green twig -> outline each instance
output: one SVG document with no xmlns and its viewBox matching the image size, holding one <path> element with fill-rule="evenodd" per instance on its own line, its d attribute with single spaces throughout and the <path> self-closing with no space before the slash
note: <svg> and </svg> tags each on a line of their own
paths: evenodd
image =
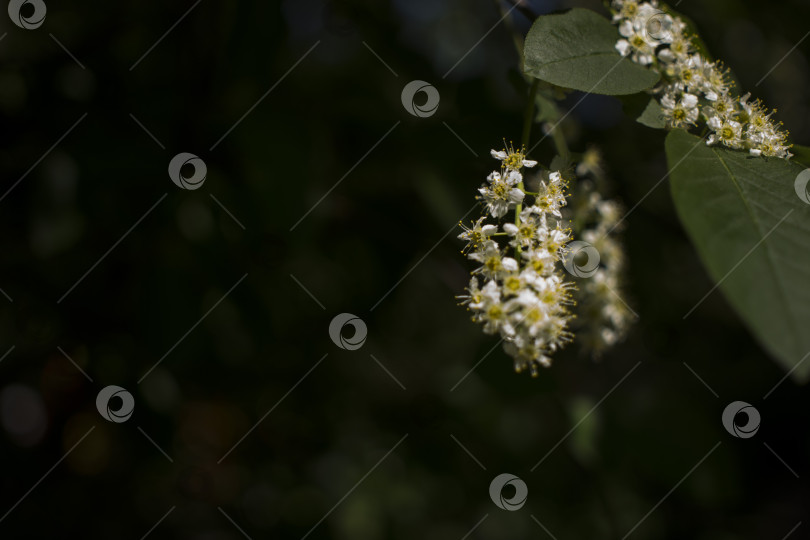
<svg viewBox="0 0 810 540">
<path fill-rule="evenodd" d="M 530 140 L 532 126 L 534 122 L 535 99 L 539 83 L 538 79 L 534 78 L 528 92 L 526 109 L 524 115 L 523 131 L 521 141 L 521 149 L 518 151 L 522 153 L 527 148 Z M 515 223 L 519 228 L 520 224 L 520 215 L 522 207 L 522 203 L 517 203 L 515 210 Z M 522 249 L 519 242 L 516 247 L 516 251 L 519 261 Z M 525 193 L 523 180 L 516 186 Z"/>
<path fill-rule="evenodd" d="M 521 143 L 523 147 L 528 148 L 530 140 L 531 130 L 535 119 L 534 116 L 536 96 L 539 83 L 539 79 L 533 78 L 528 94 L 528 98 L 525 112 Z"/>
</svg>

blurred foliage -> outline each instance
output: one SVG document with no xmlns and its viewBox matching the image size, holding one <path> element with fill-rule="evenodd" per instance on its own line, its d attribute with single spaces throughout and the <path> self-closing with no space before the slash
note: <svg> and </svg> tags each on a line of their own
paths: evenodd
<svg viewBox="0 0 810 540">
<path fill-rule="evenodd" d="M 653 509 L 632 538 L 781 538 L 809 513 L 810 493 L 763 443 L 771 447 L 803 479 L 810 473 L 810 394 L 789 380 L 763 398 L 784 375 L 748 335 L 721 295 L 715 292 L 684 322 L 683 315 L 713 286 L 675 216 L 666 186 L 647 193 L 664 174 L 663 133 L 639 126 L 614 97 L 588 96 L 563 125 L 575 152 L 595 143 L 602 147 L 618 198 L 635 210 L 627 222 L 630 303 L 641 317 L 628 341 L 596 363 L 569 351 L 536 380 L 516 375 L 493 339 L 482 336 L 453 298 L 466 284 L 467 267 L 453 229 L 491 165 L 488 150 L 519 135 L 525 93 L 510 83 L 519 71 L 512 38 L 492 0 L 314 0 L 202 2 L 162 38 L 193 4 L 122 1 L 112 8 L 89 2 L 49 2 L 47 20 L 39 30 L 21 30 L 0 15 L 0 155 L 2 260 L 0 314 L 0 381 L 1 446 L 6 465 L 0 480 L 0 536 L 12 538 L 141 538 L 169 512 L 148 538 L 242 538 L 218 506 L 252 538 L 300 538 L 317 525 L 310 538 L 462 538 L 487 514 L 469 538 L 544 537 L 532 515 L 559 538 L 620 538 Z M 733 69 L 740 83 L 776 108 L 797 142 L 810 142 L 807 41 L 802 43 L 757 87 L 755 83 L 803 37 L 810 9 L 800 0 L 769 4 L 748 0 L 682 3 L 677 8 L 694 19 L 710 49 Z M 198 154 L 208 165 L 207 183 L 197 191 L 179 191 L 167 176 L 168 161 L 180 151 Z M 758 407 L 764 422 L 754 439 L 733 439 L 719 419 L 726 404 L 739 398 Z M 401 87 L 415 78 L 434 83 L 442 97 L 437 115 L 422 119 L 407 114 L 400 102 Z M 135 415 L 124 424 L 107 423 L 95 410 L 95 395 L 108 384 L 123 386 L 135 395 Z M 529 501 L 519 512 L 502 512 L 489 501 L 488 482 L 505 471 L 528 483 Z M 368 342 L 358 351 L 339 350 L 326 334 L 330 319 L 341 312 L 355 313 L 368 324 Z M 530 2 L 539 13 L 577 5 L 600 10 L 599 2 Z M 371 353 L 406 387 L 403 391 L 371 357 Z M 59 346 L 87 373 L 92 383 L 57 350 Z M 546 145 L 534 158 L 548 161 L 554 152 Z M 116 243 L 167 192 L 165 197 L 124 239 Z M 512 26 L 525 33 L 530 22 L 516 17 Z M 691 475 L 685 476 L 719 441 L 720 445 Z M 220 463 L 222 456 L 256 424 L 255 429 Z M 214 196 L 245 226 L 244 230 L 213 200 Z M 320 43 L 293 71 L 287 71 L 320 39 Z M 480 459 L 484 471 L 451 437 Z M 601 399 L 640 362 L 607 399 Z M 292 225 L 323 198 L 293 231 Z M 246 272 L 247 278 L 216 304 Z M 167 460 L 145 434 L 172 457 Z M 161 358 L 160 367 L 138 381 Z"/>
</svg>

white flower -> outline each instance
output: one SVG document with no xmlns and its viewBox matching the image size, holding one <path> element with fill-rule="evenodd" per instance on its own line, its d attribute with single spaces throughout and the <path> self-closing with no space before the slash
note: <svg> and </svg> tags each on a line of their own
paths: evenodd
<svg viewBox="0 0 810 540">
<path fill-rule="evenodd" d="M 597 147 L 591 145 L 584 153 L 579 163 L 576 168 L 576 174 L 581 177 L 590 174 L 597 176 L 601 176 L 603 174 L 602 165 L 602 157 Z"/>
<path fill-rule="evenodd" d="M 638 13 L 639 2 L 635 0 L 613 0 L 612 5 L 617 11 L 613 17 L 613 21 L 617 22 L 623 19 L 633 19 Z"/>
<path fill-rule="evenodd" d="M 472 227 L 466 227 L 463 223 L 459 223 L 463 230 L 458 236 L 459 239 L 466 240 L 467 244 L 462 252 L 465 253 L 472 249 L 476 249 L 484 243 L 491 236 L 497 232 L 497 226 L 490 224 L 482 225 L 486 216 L 481 216 L 477 221 L 473 223 Z"/>
<path fill-rule="evenodd" d="M 518 270 L 518 265 L 515 259 L 508 257 L 504 257 L 496 242 L 489 240 L 477 251 L 469 254 L 467 258 L 477 261 L 483 265 L 474 272 L 481 273 L 486 277 L 490 279 L 497 279 L 503 275 Z"/>
<path fill-rule="evenodd" d="M 707 125 L 715 131 L 707 138 L 707 144 L 712 145 L 718 142 L 732 148 L 740 148 L 742 145 L 742 127 L 740 123 L 733 120 L 723 120 L 718 116 L 714 116 L 708 120 Z"/>
<path fill-rule="evenodd" d="M 543 349 L 543 345 L 541 342 L 522 338 L 518 336 L 515 340 L 504 344 L 504 349 L 508 354 L 514 358 L 514 367 L 516 372 L 520 373 L 528 369 L 532 377 L 537 377 L 539 374 L 539 367 L 547 368 L 551 366 L 551 359 L 546 355 L 547 351 Z"/>
<path fill-rule="evenodd" d="M 684 32 L 686 26 L 684 22 L 678 18 L 674 18 L 671 30 L 672 34 L 672 38 L 667 47 L 661 49 L 658 54 L 659 59 L 666 63 L 678 62 L 687 58 L 692 54 L 693 50 L 690 38 Z"/>
<path fill-rule="evenodd" d="M 678 28 L 671 16 L 649 3 L 644 3 L 639 6 L 637 15 L 632 20 L 634 28 L 644 37 L 648 44 L 655 48 L 663 44 L 668 44 L 672 42 L 678 32 Z"/>
<path fill-rule="evenodd" d="M 703 113 L 707 120 L 713 117 L 718 117 L 722 120 L 733 119 L 736 113 L 736 106 L 733 100 L 726 94 L 722 94 L 717 97 L 710 106 L 704 107 Z"/>
<path fill-rule="evenodd" d="M 777 158 L 789 159 L 792 155 L 789 150 L 792 146 L 787 143 L 787 134 L 774 129 L 773 131 L 765 131 L 757 133 L 750 137 L 749 143 L 751 147 L 749 151 L 751 155 L 758 156 L 779 157 Z"/>
<path fill-rule="evenodd" d="M 781 124 L 777 125 L 770 118 L 775 111 L 767 113 L 760 100 L 749 103 L 750 93 L 746 93 L 739 101 L 742 110 L 739 116 L 740 121 L 745 124 L 744 134 L 748 145 L 750 154 L 756 156 L 764 155 L 764 156 L 788 158 L 792 155 L 789 151 L 790 145 L 787 144 L 787 134 L 780 130 Z"/>
<path fill-rule="evenodd" d="M 666 93 L 661 100 L 661 105 L 663 109 L 663 114 L 669 125 L 673 127 L 681 127 L 689 125 L 694 125 L 699 116 L 698 101 L 698 97 L 692 94 L 685 93 L 678 99 L 671 93 Z"/>
<path fill-rule="evenodd" d="M 536 345 L 540 344 L 545 351 L 554 351 L 562 347 L 568 339 L 568 333 L 565 331 L 568 315 L 564 305 L 569 303 L 567 288 L 556 284 L 561 282 L 552 276 L 544 281 L 545 285 L 541 291 L 524 290 L 517 298 L 509 301 L 511 315 L 516 331 L 515 342 L 519 345 L 526 342 L 532 342 Z"/>
<path fill-rule="evenodd" d="M 499 172 L 494 172 L 488 176 L 489 186 L 484 186 L 479 188 L 479 192 L 487 205 L 487 209 L 494 218 L 498 218 L 502 217 L 512 208 L 523 201 L 525 194 L 523 191 L 515 186 L 522 182 L 522 175 L 518 172 L 513 170 L 509 170 L 504 177 Z"/>
<path fill-rule="evenodd" d="M 618 52 L 623 56 L 629 56 L 635 62 L 642 65 L 649 65 L 653 63 L 654 57 L 654 47 L 648 41 L 643 28 L 636 28 L 631 20 L 623 20 L 619 26 L 619 33 L 626 38 L 618 41 L 615 46 Z"/>
<path fill-rule="evenodd" d="M 539 276 L 547 276 L 554 272 L 556 258 L 554 255 L 543 249 L 539 248 L 521 252 L 521 257 L 526 260 L 526 264 Z"/>
<path fill-rule="evenodd" d="M 503 162 L 503 167 L 509 170 L 516 171 L 524 167 L 530 168 L 537 165 L 537 161 L 529 160 L 525 159 L 525 156 L 522 151 L 516 151 L 510 147 L 505 150 L 497 151 L 493 149 L 491 152 L 491 156 Z"/>
<path fill-rule="evenodd" d="M 503 285 L 502 289 L 504 296 L 513 296 L 518 295 L 521 291 L 534 284 L 539 277 L 530 267 L 520 272 L 514 272 L 503 278 Z"/>
<path fill-rule="evenodd" d="M 515 223 L 508 223 L 503 225 L 503 229 L 512 239 L 509 245 L 516 246 L 529 246 L 536 240 L 539 229 L 542 225 L 534 211 L 534 207 L 527 207 L 522 210 Z"/>
<path fill-rule="evenodd" d="M 726 79 L 726 71 L 720 67 L 717 63 L 704 62 L 702 77 L 703 81 L 702 86 L 702 90 L 705 98 L 709 101 L 716 101 L 722 96 L 726 96 L 729 91 L 729 85 Z"/>
<path fill-rule="evenodd" d="M 559 255 L 560 251 L 570 240 L 570 231 L 560 229 L 560 223 L 558 222 L 557 227 L 553 229 L 546 227 L 540 228 L 538 231 L 538 235 L 540 246 L 550 254 L 555 260 L 559 260 Z"/>
<path fill-rule="evenodd" d="M 703 58 L 698 54 L 694 54 L 687 57 L 680 58 L 675 62 L 666 68 L 667 74 L 671 77 L 677 78 L 673 86 L 678 89 L 689 92 L 697 91 L 703 88 L 704 84 L 703 76 L 705 67 Z"/>
<path fill-rule="evenodd" d="M 770 119 L 775 110 L 767 114 L 760 100 L 749 103 L 751 93 L 746 93 L 739 101 L 744 113 L 742 116 L 741 121 L 748 123 L 747 130 L 749 134 L 754 135 L 762 133 L 768 134 L 777 131 Z"/>
<path fill-rule="evenodd" d="M 467 305 L 470 310 L 477 310 L 481 304 L 482 300 L 482 293 L 479 287 L 478 277 L 472 277 L 466 290 L 469 294 L 456 296 L 457 299 L 461 300 L 460 305 Z"/>
<path fill-rule="evenodd" d="M 489 281 L 481 291 L 480 302 L 471 308 L 476 311 L 475 319 L 479 322 L 484 322 L 484 333 L 493 334 L 500 331 L 505 338 L 514 335 L 514 328 L 509 319 L 507 308 L 501 301 L 501 291 L 496 281 Z"/>
</svg>

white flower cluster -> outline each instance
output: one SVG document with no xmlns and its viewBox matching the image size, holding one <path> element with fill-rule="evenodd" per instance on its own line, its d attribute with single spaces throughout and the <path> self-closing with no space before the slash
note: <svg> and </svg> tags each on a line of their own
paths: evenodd
<svg viewBox="0 0 810 540">
<path fill-rule="evenodd" d="M 768 112 L 759 100 L 749 103 L 750 93 L 738 98 L 732 95 L 726 72 L 718 62 L 710 62 L 697 51 L 682 19 L 659 10 L 657 1 L 641 2 L 634 0 L 612 0 L 613 21 L 618 24 L 622 38 L 615 45 L 620 54 L 661 73 L 665 85 L 655 91 L 661 94 L 660 102 L 664 117 L 670 127 L 687 127 L 696 124 L 699 119 L 703 119 L 711 131 L 706 144 L 722 144 L 730 148 L 748 150 L 751 155 L 790 158 L 789 145 L 781 123 L 776 123 L 770 118 L 774 111 Z"/>
<path fill-rule="evenodd" d="M 538 367 L 551 365 L 549 355 L 564 346 L 571 338 L 568 328 L 571 317 L 568 307 L 571 303 L 571 282 L 565 281 L 557 264 L 567 243 L 571 240 L 570 231 L 563 228 L 561 208 L 566 205 L 566 184 L 559 172 L 544 173 L 537 193 L 525 192 L 521 168 L 535 166 L 537 162 L 525 159 L 523 151 L 509 148 L 503 152 L 492 151 L 492 156 L 501 161 L 501 170 L 488 175 L 488 183 L 479 189 L 479 199 L 485 203 L 485 214 L 468 227 L 464 226 L 459 238 L 467 242 L 464 253 L 480 265 L 473 273 L 466 295 L 459 297 L 472 313 L 473 321 L 483 324 L 484 332 L 502 336 L 505 351 L 515 359 L 515 370 L 520 372 L 528 368 L 533 376 L 538 375 Z M 500 223 L 501 219 L 512 209 L 515 215 L 514 222 Z M 533 204 L 522 206 L 528 197 L 534 197 Z M 484 223 L 491 217 L 498 221 L 494 223 Z"/>
<path fill-rule="evenodd" d="M 578 339 L 584 347 L 598 357 L 607 349 L 615 345 L 623 339 L 627 333 L 634 315 L 620 295 L 622 291 L 622 278 L 624 271 L 624 253 L 621 245 L 612 234 L 618 228 L 622 214 L 620 205 L 614 201 L 604 199 L 590 182 L 584 181 L 580 183 L 587 201 L 577 213 L 576 221 L 589 225 L 580 235 L 582 239 L 592 245 L 600 255 L 600 265 L 592 275 L 578 283 L 579 289 L 575 295 L 578 303 L 577 312 L 581 320 L 588 322 L 576 330 Z"/>
</svg>

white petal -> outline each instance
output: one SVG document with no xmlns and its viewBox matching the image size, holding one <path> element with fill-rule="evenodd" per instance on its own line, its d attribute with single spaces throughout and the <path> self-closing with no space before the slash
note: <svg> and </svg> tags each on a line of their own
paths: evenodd
<svg viewBox="0 0 810 540">
<path fill-rule="evenodd" d="M 491 152 L 492 157 L 497 159 L 502 160 L 506 159 L 508 155 L 505 151 L 497 151 L 493 149 Z"/>
<path fill-rule="evenodd" d="M 522 174 L 517 171 L 511 170 L 507 174 L 505 180 L 510 186 L 519 184 L 523 179 Z"/>
<path fill-rule="evenodd" d="M 515 236 L 518 232 L 518 227 L 513 223 L 508 223 L 503 225 L 503 228 L 505 232 L 511 236 Z"/>
<path fill-rule="evenodd" d="M 673 62 L 676 58 L 674 54 L 668 49 L 662 49 L 658 54 L 660 59 L 665 62 L 670 63 L 668 62 Z"/>
<path fill-rule="evenodd" d="M 671 93 L 666 93 L 661 100 L 661 104 L 663 108 L 668 109 L 672 109 L 676 106 L 676 102 L 674 98 Z"/>
<path fill-rule="evenodd" d="M 698 102 L 698 97 L 692 94 L 683 94 L 682 101 L 684 107 L 688 108 L 692 108 L 696 106 Z"/>
<path fill-rule="evenodd" d="M 524 159 L 523 162 L 523 166 L 530 168 L 536 166 L 538 162 L 533 160 L 528 160 Z"/>
<path fill-rule="evenodd" d="M 518 264 L 516 260 L 507 256 L 502 259 L 502 263 L 505 269 L 511 272 L 518 270 Z"/>
<path fill-rule="evenodd" d="M 521 202 L 525 198 L 525 193 L 519 189 L 515 188 L 510 191 L 508 195 L 509 202 L 517 203 Z"/>
</svg>

